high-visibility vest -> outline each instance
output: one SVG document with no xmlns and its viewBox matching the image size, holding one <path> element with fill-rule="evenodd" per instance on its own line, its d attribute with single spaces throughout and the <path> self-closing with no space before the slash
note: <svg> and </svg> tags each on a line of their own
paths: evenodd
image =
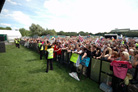
<svg viewBox="0 0 138 92">
<path fill-rule="evenodd" d="M 44 50 L 42 43 L 38 43 L 38 46 L 41 51 Z M 42 45 L 42 46 L 41 45 Z M 41 47 L 41 48 L 40 48 Z"/>
<path fill-rule="evenodd" d="M 124 41 L 122 41 L 122 44 L 124 44 Z"/>
<path fill-rule="evenodd" d="M 16 44 L 19 44 L 18 40 L 15 40 Z"/>
<path fill-rule="evenodd" d="M 48 50 L 47 48 L 48 54 L 48 59 L 53 59 L 53 55 L 54 49 L 53 48 L 49 48 Z"/>
<path fill-rule="evenodd" d="M 17 40 L 20 42 L 20 39 Z"/>
<path fill-rule="evenodd" d="M 44 50 L 43 46 L 41 46 L 40 50 L 42 50 L 40 51 Z M 41 43 L 41 45 L 42 45 L 42 44 Z"/>
<path fill-rule="evenodd" d="M 39 49 L 42 43 L 38 43 L 38 44 Z"/>
<path fill-rule="evenodd" d="M 136 43 L 136 47 L 138 47 L 138 43 Z"/>
</svg>

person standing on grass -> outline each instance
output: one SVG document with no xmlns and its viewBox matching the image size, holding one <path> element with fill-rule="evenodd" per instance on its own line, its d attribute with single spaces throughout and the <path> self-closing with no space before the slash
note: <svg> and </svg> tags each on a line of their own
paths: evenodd
<svg viewBox="0 0 138 92">
<path fill-rule="evenodd" d="M 16 47 L 20 48 L 20 39 L 17 39 L 16 37 L 15 41 Z"/>
<path fill-rule="evenodd" d="M 54 50 L 51 45 L 48 45 L 47 50 L 48 54 L 47 59 L 47 64 L 46 73 L 48 73 L 49 67 L 49 62 L 50 64 L 50 70 L 53 70 L 53 56 Z"/>
<path fill-rule="evenodd" d="M 43 53 L 44 49 L 43 45 L 39 40 L 38 45 L 40 56 L 40 60 L 42 60 Z"/>
</svg>

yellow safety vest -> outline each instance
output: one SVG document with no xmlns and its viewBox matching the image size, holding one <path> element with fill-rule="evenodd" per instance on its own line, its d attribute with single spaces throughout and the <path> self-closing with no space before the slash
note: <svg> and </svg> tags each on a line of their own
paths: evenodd
<svg viewBox="0 0 138 92">
<path fill-rule="evenodd" d="M 122 44 L 124 44 L 124 41 L 122 41 Z"/>
<path fill-rule="evenodd" d="M 20 42 L 20 39 L 17 40 Z"/>
<path fill-rule="evenodd" d="M 48 48 L 47 44 L 45 47 L 45 51 L 47 51 L 47 46 Z M 54 46 L 50 47 L 53 48 L 54 48 Z"/>
<path fill-rule="evenodd" d="M 39 49 L 42 43 L 38 43 L 38 44 Z"/>
<path fill-rule="evenodd" d="M 44 50 L 43 46 L 41 46 L 42 45 L 42 43 L 38 43 L 38 46 L 41 51 Z M 41 47 L 41 48 L 40 47 Z"/>
<path fill-rule="evenodd" d="M 138 43 L 136 43 L 137 48 L 138 47 Z"/>
<path fill-rule="evenodd" d="M 48 49 L 47 48 L 48 54 L 48 59 L 53 59 L 53 55 L 54 49 L 52 48 Z"/>
<path fill-rule="evenodd" d="M 42 51 L 43 50 L 43 46 L 42 45 L 40 50 Z"/>
<path fill-rule="evenodd" d="M 15 40 L 16 44 L 19 44 L 18 40 Z"/>
</svg>

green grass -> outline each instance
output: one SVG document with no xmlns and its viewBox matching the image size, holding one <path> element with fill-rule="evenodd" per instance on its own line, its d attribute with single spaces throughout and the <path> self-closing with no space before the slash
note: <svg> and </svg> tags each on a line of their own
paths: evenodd
<svg viewBox="0 0 138 92">
<path fill-rule="evenodd" d="M 19 49 L 17 48 L 13 45 L 7 45 L 6 48 L 6 53 L 0 53 L 0 92 L 100 92 L 102 91 L 98 88 L 98 84 L 89 79 L 88 78 L 80 81 L 77 81 L 69 76 L 68 74 L 68 70 L 65 69 L 65 67 L 60 68 L 58 67 L 56 62 L 53 63 L 54 69 L 53 71 L 49 71 L 48 73 L 45 73 L 46 65 L 46 61 L 43 57 L 43 60 L 39 60 L 39 56 L 38 53 L 35 52 L 30 50 L 23 47 L 22 47 Z"/>
</svg>

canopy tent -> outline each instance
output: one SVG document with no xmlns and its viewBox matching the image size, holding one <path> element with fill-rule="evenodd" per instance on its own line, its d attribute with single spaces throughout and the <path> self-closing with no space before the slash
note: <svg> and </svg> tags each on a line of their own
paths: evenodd
<svg viewBox="0 0 138 92">
<path fill-rule="evenodd" d="M 4 36 L 6 38 L 4 39 L 10 42 L 13 42 L 15 38 L 21 38 L 21 35 L 19 31 L 11 30 L 0 30 L 0 36 Z"/>
</svg>

